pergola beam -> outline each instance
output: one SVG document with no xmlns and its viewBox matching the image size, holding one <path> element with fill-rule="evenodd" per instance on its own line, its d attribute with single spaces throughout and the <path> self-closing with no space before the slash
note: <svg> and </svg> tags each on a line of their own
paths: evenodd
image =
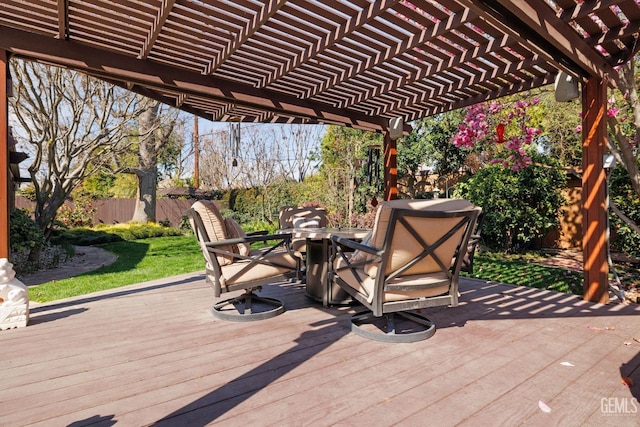
<svg viewBox="0 0 640 427">
<path fill-rule="evenodd" d="M 69 32 L 68 6 L 68 0 L 58 0 L 58 38 L 62 40 L 66 40 L 68 38 Z"/>
<path fill-rule="evenodd" d="M 384 163 L 384 179 L 385 183 L 384 198 L 385 201 L 397 199 L 398 195 L 397 184 L 397 141 L 391 138 L 389 130 L 384 133 L 383 149 Z"/>
<path fill-rule="evenodd" d="M 395 104 L 391 104 L 388 110 L 384 111 L 380 111 L 379 114 L 388 114 L 389 110 L 406 108 L 411 105 L 424 104 L 431 102 L 436 103 L 445 96 L 456 97 L 460 98 L 463 103 L 470 99 L 477 99 L 457 93 L 466 89 L 472 89 L 483 84 L 494 84 L 503 88 L 506 94 L 515 89 L 518 85 L 522 85 L 522 90 L 526 90 L 528 85 L 531 86 L 545 82 L 552 83 L 557 73 L 548 74 L 543 77 L 531 80 L 523 80 L 516 84 L 511 84 L 507 86 L 502 82 L 495 83 L 496 80 L 507 76 L 515 71 L 523 69 L 537 63 L 544 65 L 547 63 L 537 58 L 528 58 L 518 62 L 508 62 L 499 67 L 491 68 L 485 72 L 483 76 L 479 74 L 469 75 L 452 82 L 433 89 L 426 87 L 421 97 L 409 100 L 405 99 L 399 99 Z M 479 100 L 471 103 L 466 103 L 460 106 L 472 105 L 473 103 L 482 102 L 487 99 L 491 99 L 495 98 L 495 91 L 486 90 L 478 95 Z M 420 82 L 417 82 L 412 86 L 419 87 L 425 86 Z M 416 120 L 422 117 L 411 117 L 411 120 Z M 528 84 L 533 81 L 533 85 Z"/>
<path fill-rule="evenodd" d="M 577 65 L 589 75 L 603 78 L 607 75 L 613 75 L 615 71 L 612 65 L 603 60 L 596 52 L 576 31 L 571 30 L 569 26 L 560 18 L 541 0 L 529 0 L 525 1 L 515 0 L 497 0 L 500 4 L 530 28 L 535 29 L 538 36 L 542 38 L 561 53 L 563 57 Z M 506 24 L 515 28 L 513 21 Z"/>
<path fill-rule="evenodd" d="M 396 79 L 389 82 L 385 85 L 377 86 L 366 92 L 360 94 L 349 103 L 342 107 L 347 108 L 373 97 L 393 93 L 393 91 L 409 86 L 417 88 L 422 84 L 428 83 L 430 78 L 446 71 L 451 71 L 455 72 L 455 68 L 460 64 L 480 58 L 500 48 L 508 47 L 516 43 L 515 39 L 506 35 L 502 38 L 497 40 L 489 40 L 485 43 L 473 47 L 473 49 L 462 51 L 453 56 L 446 57 L 445 59 L 433 58 L 433 62 L 427 67 L 418 68 L 410 75 L 403 75 Z M 397 106 L 389 107 L 389 109 L 398 108 L 405 108 L 411 105 L 411 100 L 399 100 Z M 433 90 L 427 97 L 431 97 Z"/>
<path fill-rule="evenodd" d="M 273 74 L 264 82 L 264 86 L 268 86 L 289 73 L 302 64 L 314 59 L 325 50 L 333 46 L 345 36 L 354 32 L 361 28 L 368 23 L 370 19 L 383 13 L 389 8 L 395 6 L 400 0 L 376 0 L 368 5 L 365 10 L 361 11 L 357 15 L 345 20 L 318 43 L 311 45 L 309 49 L 305 50 L 292 61 L 287 63 L 285 67 Z"/>
<path fill-rule="evenodd" d="M 0 48 L 8 49 L 16 54 L 44 62 L 66 67 L 97 76 L 107 75 L 116 80 L 195 95 L 256 109 L 304 118 L 315 119 L 322 123 L 337 123 L 365 130 L 382 131 L 386 128 L 386 119 L 333 107 L 327 104 L 300 99 L 294 96 L 258 88 L 172 67 L 167 65 L 141 60 L 117 53 L 104 51 L 97 56 L 92 48 L 70 41 L 62 41 L 15 29 L 0 28 Z"/>
<path fill-rule="evenodd" d="M 168 18 L 171 11 L 176 0 L 164 0 L 159 10 L 158 15 L 154 21 L 147 38 L 140 53 L 140 59 L 146 59 L 154 45 L 165 23 Z"/>
<path fill-rule="evenodd" d="M 451 13 L 448 20 L 435 23 L 432 27 L 423 27 L 420 32 L 397 42 L 395 46 L 388 48 L 381 52 L 370 60 L 365 62 L 359 62 L 345 73 L 341 74 L 339 78 L 332 79 L 327 81 L 323 84 L 316 86 L 315 90 L 307 95 L 312 98 L 322 92 L 329 90 L 344 83 L 357 76 L 380 65 L 401 54 L 406 53 L 446 34 L 452 30 L 462 26 L 468 21 L 477 18 L 474 13 L 464 9 L 456 13 Z"/>
<path fill-rule="evenodd" d="M 261 28 L 263 24 L 269 20 L 276 12 L 282 8 L 287 1 L 285 0 L 269 0 L 265 7 L 261 9 L 261 13 L 254 16 L 254 19 L 249 20 L 239 34 L 234 34 L 233 39 L 228 42 L 220 55 L 209 63 L 206 68 L 205 74 L 212 74 L 226 61 L 252 36 Z"/>
<path fill-rule="evenodd" d="M 548 84 L 553 83 L 555 76 L 548 75 L 536 79 L 508 86 L 504 86 L 498 89 L 481 93 L 476 96 L 462 99 L 455 102 L 444 102 L 437 105 L 436 101 L 432 107 L 426 102 L 420 106 L 428 111 L 428 115 L 443 113 L 452 110 L 448 107 L 451 106 L 454 110 L 490 100 L 499 98 L 507 95 L 513 91 L 525 91 Z M 418 119 L 418 117 L 411 116 L 410 119 L 413 120 Z"/>
</svg>

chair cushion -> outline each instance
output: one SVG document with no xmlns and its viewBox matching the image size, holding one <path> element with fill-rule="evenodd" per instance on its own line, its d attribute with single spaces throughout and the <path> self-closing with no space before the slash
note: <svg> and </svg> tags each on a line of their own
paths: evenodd
<svg viewBox="0 0 640 427">
<path fill-rule="evenodd" d="M 302 213 L 297 213 L 292 216 L 291 221 L 294 229 L 317 228 L 321 228 L 326 222 L 326 217 L 319 215 L 313 215 L 313 211 L 309 209 Z M 306 253 L 306 238 L 293 238 L 291 243 L 292 245 L 292 249 L 298 257 L 303 258 Z"/>
<path fill-rule="evenodd" d="M 389 291 L 383 292 L 383 302 L 398 301 L 418 298 L 423 297 L 431 297 L 446 294 L 449 290 L 449 281 L 445 273 L 433 273 L 427 274 L 404 276 L 392 283 L 400 283 L 404 286 L 415 286 L 421 288 L 409 291 Z M 365 297 L 369 303 L 373 303 L 373 294 L 375 283 L 375 278 L 370 277 L 363 269 L 354 269 L 361 282 L 361 284 L 351 270 L 341 270 L 339 274 L 340 278 L 349 286 L 353 288 Z M 344 261 L 340 259 L 335 262 L 336 269 L 344 266 Z M 430 285 L 434 287 L 423 288 L 425 285 Z"/>
<path fill-rule="evenodd" d="M 301 216 L 297 214 L 292 217 L 293 228 L 320 228 L 321 217 L 317 216 Z"/>
<path fill-rule="evenodd" d="M 311 207 L 307 208 L 303 207 L 285 206 L 280 209 L 279 216 L 279 229 L 288 229 L 296 227 L 294 224 L 294 218 L 312 218 L 318 220 L 318 224 L 313 227 L 327 227 L 326 211 L 322 208 L 315 208 Z"/>
<path fill-rule="evenodd" d="M 438 199 L 428 200 L 406 199 L 395 200 L 382 202 L 377 211 L 369 245 L 378 249 L 382 248 L 388 227 L 392 209 L 404 209 L 450 211 L 469 209 L 475 206 L 469 202 L 461 199 Z M 411 244 L 414 239 L 406 228 L 400 226 L 395 229 L 394 243 L 390 249 L 392 255 L 385 274 L 390 273 L 401 266 L 421 252 L 417 246 Z M 425 232 L 420 236 L 429 243 L 434 242 L 451 228 L 460 219 L 445 218 L 441 219 L 427 218 L 416 219 L 416 223 L 425 222 L 425 227 L 415 227 Z M 431 273 L 442 270 L 433 259 L 427 257 L 410 269 L 407 274 Z M 445 264 L 450 260 L 456 250 L 455 238 L 449 243 L 437 248 L 436 253 Z M 377 263 L 365 265 L 365 271 L 371 278 L 375 278 L 377 271 Z M 365 259 L 372 259 L 373 255 L 365 254 Z M 462 229 L 457 233 L 463 233 Z"/>
<path fill-rule="evenodd" d="M 246 233 L 234 219 L 229 217 L 224 219 L 224 223 L 226 227 L 226 233 L 228 239 L 246 237 Z M 244 256 L 249 255 L 250 251 L 250 243 L 239 243 L 234 245 L 233 246 L 234 252 Z"/>
<path fill-rule="evenodd" d="M 369 258 L 367 253 L 359 250 L 355 250 L 350 257 L 350 262 L 355 263 L 364 261 Z M 372 231 L 369 231 L 361 241 L 360 243 L 367 246 L 371 246 L 371 241 Z"/>
<path fill-rule="evenodd" d="M 244 282 L 265 279 L 297 269 L 297 261 L 283 248 L 279 248 L 265 256 L 265 259 L 283 264 L 288 267 L 282 267 L 259 264 L 255 264 L 249 268 L 247 268 L 249 261 L 245 260 L 237 261 L 231 265 L 227 265 L 221 268 L 222 273 L 221 282 L 222 286 L 229 286 L 239 282 Z M 252 257 L 258 256 L 268 250 L 266 249 L 254 249 L 248 254 Z M 239 275 L 234 277 L 237 273 Z"/>
<path fill-rule="evenodd" d="M 207 235 L 202 237 L 206 239 L 209 242 L 214 242 L 227 239 L 226 229 L 223 217 L 220 212 L 219 206 L 216 201 L 208 200 L 201 200 L 194 203 L 192 207 L 200 216 Z M 220 266 L 231 264 L 233 261 L 233 257 L 224 255 L 216 255 L 216 257 Z M 218 248 L 226 251 L 233 252 L 233 245 L 222 246 Z"/>
</svg>

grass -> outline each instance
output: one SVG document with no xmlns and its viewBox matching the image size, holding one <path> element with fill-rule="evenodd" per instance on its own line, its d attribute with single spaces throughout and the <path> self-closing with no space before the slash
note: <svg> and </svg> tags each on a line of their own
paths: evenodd
<svg viewBox="0 0 640 427">
<path fill-rule="evenodd" d="M 583 273 L 560 268 L 545 266 L 535 262 L 542 257 L 533 253 L 526 255 L 509 256 L 499 253 L 477 252 L 474 258 L 474 274 L 460 273 L 465 276 L 522 286 L 532 287 L 582 295 L 583 289 Z"/>
<path fill-rule="evenodd" d="M 31 301 L 45 302 L 124 286 L 142 282 L 205 269 L 202 254 L 194 236 L 172 236 L 151 238 L 129 241 L 122 241 L 104 244 L 96 246 L 115 253 L 119 258 L 112 264 L 81 275 L 65 279 L 49 282 L 30 288 L 29 292 Z"/>
<path fill-rule="evenodd" d="M 97 245 L 116 254 L 119 258 L 114 264 L 74 277 L 45 283 L 30 289 L 30 297 L 33 301 L 44 302 L 90 293 L 201 270 L 205 267 L 203 258 L 195 238 L 190 236 L 170 236 L 141 239 L 130 241 L 120 241 Z M 506 255 L 499 253 L 480 251 L 475 255 L 473 275 L 460 273 L 465 276 L 486 280 L 582 295 L 583 290 L 582 286 L 583 276 L 582 272 L 546 266 L 538 263 L 545 255 L 540 253 L 531 252 L 523 255 Z M 637 275 L 630 278 L 625 275 L 625 281 L 640 279 Z"/>
</svg>

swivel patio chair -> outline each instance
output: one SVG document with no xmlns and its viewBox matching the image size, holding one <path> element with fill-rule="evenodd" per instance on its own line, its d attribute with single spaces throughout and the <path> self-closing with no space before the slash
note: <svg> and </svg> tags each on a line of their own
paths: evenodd
<svg viewBox="0 0 640 427">
<path fill-rule="evenodd" d="M 298 263 L 290 248 L 291 234 L 280 234 L 268 235 L 264 232 L 246 234 L 232 218 L 223 218 L 215 201 L 198 201 L 186 212 L 204 255 L 206 268 L 206 280 L 213 288 L 215 298 L 220 297 L 222 293 L 244 290 L 242 295 L 217 302 L 213 307 L 213 315 L 226 320 L 243 321 L 261 320 L 281 314 L 284 310 L 284 304 L 276 299 L 259 296 L 254 292 L 261 290 L 263 285 L 287 281 L 298 276 Z M 256 242 L 273 245 L 258 249 L 251 249 L 250 245 Z"/>
<path fill-rule="evenodd" d="M 351 319 L 351 328 L 354 333 L 370 339 L 391 342 L 412 342 L 430 338 L 435 332 L 435 324 L 417 311 L 425 308 L 437 306 L 458 306 L 458 276 L 463 257 L 457 255 L 466 247 L 478 215 L 481 209 L 464 200 L 458 199 L 440 199 L 436 200 L 397 200 L 380 203 L 370 239 L 361 243 L 332 235 L 335 257 L 331 264 L 332 280 L 366 308 L 365 312 L 355 314 Z"/>
<path fill-rule="evenodd" d="M 327 224 L 326 210 L 322 208 L 308 207 L 284 206 L 279 210 L 279 222 L 280 232 L 290 232 L 295 229 L 308 228 L 325 228 Z M 306 239 L 292 235 L 291 247 L 299 262 L 300 280 L 304 281 L 306 266 Z"/>
</svg>

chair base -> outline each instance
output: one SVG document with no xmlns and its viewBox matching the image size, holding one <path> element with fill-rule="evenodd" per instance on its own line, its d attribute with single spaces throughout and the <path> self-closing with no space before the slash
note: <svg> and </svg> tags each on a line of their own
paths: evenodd
<svg viewBox="0 0 640 427">
<path fill-rule="evenodd" d="M 285 311 L 283 302 L 276 299 L 258 296 L 252 292 L 247 292 L 237 297 L 228 299 L 214 304 L 212 311 L 214 317 L 225 320 L 234 321 L 256 321 L 271 318 L 283 313 Z"/>
<path fill-rule="evenodd" d="M 351 321 L 351 331 L 358 335 L 368 339 L 385 342 L 402 343 L 406 343 L 415 342 L 428 339 L 434 335 L 436 330 L 435 324 L 431 321 L 423 316 L 416 313 L 402 312 L 388 313 L 381 317 L 375 317 L 371 311 L 366 311 L 352 316 Z"/>
</svg>

